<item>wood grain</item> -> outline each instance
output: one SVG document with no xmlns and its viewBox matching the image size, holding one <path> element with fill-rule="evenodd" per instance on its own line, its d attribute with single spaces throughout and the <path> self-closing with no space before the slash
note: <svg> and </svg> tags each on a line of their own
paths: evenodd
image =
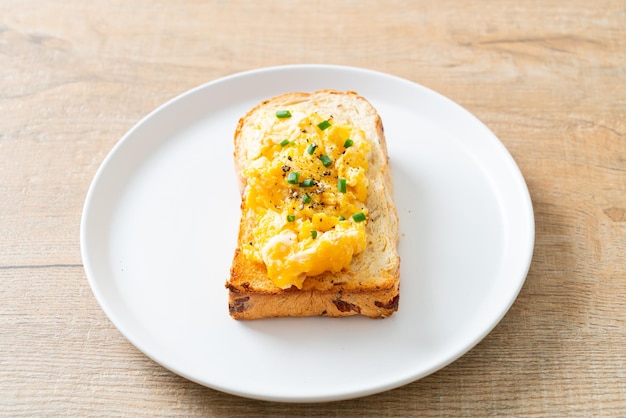
<svg viewBox="0 0 626 418">
<path fill-rule="evenodd" d="M 626 3 L 622 1 L 476 1 L 472 2 L 348 1 L 292 2 L 217 1 L 8 1 L 0 3 L 0 347 L 0 415 L 256 416 L 626 416 Z M 80 218 L 86 191 L 100 163 L 123 134 L 143 116 L 167 100 L 192 87 L 236 71 L 290 63 L 325 63 L 358 66 L 392 73 L 430 87 L 468 108 L 491 128 L 511 152 L 528 182 L 536 216 L 536 245 L 529 276 L 515 304 L 495 330 L 464 357 L 436 373 L 399 389 L 364 398 L 319 405 L 295 405 L 254 401 L 216 392 L 188 381 L 158 366 L 133 347 L 109 322 L 92 295 L 83 272 L 78 237 Z"/>
</svg>

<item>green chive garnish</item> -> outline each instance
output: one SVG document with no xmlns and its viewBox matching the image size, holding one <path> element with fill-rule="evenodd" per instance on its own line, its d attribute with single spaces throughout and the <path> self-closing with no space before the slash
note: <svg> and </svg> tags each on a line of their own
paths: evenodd
<svg viewBox="0 0 626 418">
<path fill-rule="evenodd" d="M 298 184 L 299 178 L 299 173 L 297 172 L 290 172 L 287 177 L 287 182 L 291 184 Z"/>
<path fill-rule="evenodd" d="M 281 119 L 284 118 L 289 118 L 292 116 L 289 110 L 277 110 L 276 113 L 276 117 Z"/>
<path fill-rule="evenodd" d="M 295 220 L 295 215 L 287 215 L 287 221 L 290 222 L 294 222 Z"/>
<path fill-rule="evenodd" d="M 315 239 L 317 238 L 317 231 L 313 230 L 312 229 L 311 234 L 312 238 Z"/>
<path fill-rule="evenodd" d="M 310 155 L 312 155 L 315 151 L 317 147 L 317 145 L 315 144 L 310 144 L 307 148 L 307 153 Z"/>
<path fill-rule="evenodd" d="M 283 147 L 284 147 L 290 143 L 291 142 L 287 139 L 284 139 L 284 140 L 280 142 L 280 146 Z"/>
<path fill-rule="evenodd" d="M 322 163 L 325 167 L 329 167 L 332 163 L 332 161 L 330 157 L 326 155 L 322 155 L 321 157 L 320 155 L 320 159 Z"/>
<path fill-rule="evenodd" d="M 312 179 L 305 179 L 300 184 L 301 187 L 312 187 L 314 184 L 314 180 Z"/>
<path fill-rule="evenodd" d="M 339 217 L 339 221 L 345 221 L 346 219 L 343 215 Z"/>
<path fill-rule="evenodd" d="M 323 131 L 324 130 L 331 126 L 331 124 L 326 120 L 323 121 L 317 125 L 319 129 Z"/>
<path fill-rule="evenodd" d="M 346 139 L 344 143 L 344 147 L 347 148 L 351 147 L 354 143 L 352 139 L 348 138 L 349 139 Z"/>
<path fill-rule="evenodd" d="M 347 182 L 345 178 L 339 178 L 338 181 L 338 190 L 342 193 L 346 193 L 347 191 Z"/>
<path fill-rule="evenodd" d="M 307 204 L 311 202 L 312 200 L 311 196 L 307 194 L 305 194 L 302 199 L 302 202 L 305 204 Z"/>
<path fill-rule="evenodd" d="M 366 220 L 366 216 L 363 212 L 359 212 L 353 215 L 352 216 L 353 220 L 358 223 Z"/>
</svg>

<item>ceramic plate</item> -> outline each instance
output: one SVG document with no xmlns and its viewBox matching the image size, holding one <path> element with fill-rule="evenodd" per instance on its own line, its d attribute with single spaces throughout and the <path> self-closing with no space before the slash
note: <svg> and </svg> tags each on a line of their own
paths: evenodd
<svg viewBox="0 0 626 418">
<path fill-rule="evenodd" d="M 192 89 L 154 110 L 126 134 L 105 159 L 88 191 L 81 224 L 81 250 L 88 281 L 104 312 L 128 340 L 157 363 L 186 378 L 219 391 L 257 399 L 292 402 L 317 402 L 354 398 L 395 388 L 419 379 L 453 362 L 485 337 L 509 310 L 526 277 L 534 246 L 534 221 L 530 197 L 522 175 L 508 151 L 487 127 L 460 106 L 425 87 L 391 75 L 350 67 L 299 65 L 263 69 L 232 75 Z M 327 88 L 358 91 L 378 109 L 385 127 L 400 225 L 401 291 L 399 311 L 388 319 L 348 318 L 286 318 L 241 322 L 228 317 L 226 282 L 236 243 L 240 203 L 233 163 L 233 134 L 239 118 L 258 102 L 289 91 L 310 91 Z"/>
</svg>

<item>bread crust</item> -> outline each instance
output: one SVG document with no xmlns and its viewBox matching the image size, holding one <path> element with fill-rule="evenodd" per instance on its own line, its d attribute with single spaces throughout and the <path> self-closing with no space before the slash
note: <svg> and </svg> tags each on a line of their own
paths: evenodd
<svg viewBox="0 0 626 418">
<path fill-rule="evenodd" d="M 236 170 L 242 195 L 247 184 L 242 174 L 248 162 L 248 151 L 253 145 L 245 131 L 261 110 L 293 106 L 308 107 L 321 114 L 331 114 L 335 120 L 342 121 L 358 126 L 366 131 L 366 137 L 372 145 L 368 175 L 370 182 L 366 204 L 370 211 L 366 228 L 368 241 L 365 251 L 355 256 L 348 268 L 334 274 L 328 272 L 306 279 L 302 288 L 279 289 L 269 278 L 264 264 L 248 259 L 241 250 L 242 244 L 251 241 L 254 217 L 242 201 L 238 245 L 232 263 L 230 279 L 226 283 L 229 301 L 229 314 L 236 319 L 253 319 L 292 316 L 320 316 L 337 317 L 361 315 L 373 318 L 385 318 L 398 310 L 400 281 L 399 274 L 400 259 L 397 253 L 398 233 L 398 220 L 392 194 L 393 188 L 382 121 L 374 107 L 364 98 L 352 91 L 320 90 L 311 93 L 301 92 L 287 93 L 262 102 L 253 108 L 239 120 L 234 137 L 235 148 L 234 157 Z"/>
</svg>

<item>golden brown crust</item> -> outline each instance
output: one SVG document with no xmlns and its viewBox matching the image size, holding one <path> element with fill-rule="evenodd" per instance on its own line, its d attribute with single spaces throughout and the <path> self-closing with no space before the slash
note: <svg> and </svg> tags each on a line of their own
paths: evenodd
<svg viewBox="0 0 626 418">
<path fill-rule="evenodd" d="M 366 204 L 370 212 L 367 228 L 368 243 L 364 252 L 355 256 L 349 268 L 335 274 L 327 273 L 305 279 L 303 289 L 280 289 L 268 278 L 264 264 L 248 259 L 241 249 L 243 244 L 252 240 L 251 234 L 254 216 L 243 204 L 237 248 L 233 260 L 230 279 L 226 284 L 229 295 L 229 313 L 235 319 L 252 319 L 289 316 L 322 316 L 337 317 L 353 315 L 362 315 L 374 318 L 387 317 L 398 309 L 399 295 L 399 258 L 397 252 L 398 233 L 396 212 L 392 197 L 392 183 L 382 122 L 378 114 L 368 101 L 353 91 L 322 90 L 312 93 L 296 92 L 286 94 L 264 101 L 250 110 L 239 122 L 235 134 L 235 166 L 239 179 L 242 195 L 246 184 L 241 173 L 247 164 L 248 150 L 252 148 L 251 140 L 245 135 L 245 131 L 258 112 L 266 107 L 307 106 L 322 112 L 332 112 L 333 118 L 364 128 L 372 145 L 369 175 L 370 183 Z"/>
<path fill-rule="evenodd" d="M 294 317 L 313 316 L 339 317 L 357 315 L 361 315 L 373 318 L 385 318 L 397 311 L 399 303 L 399 280 L 396 280 L 391 288 L 365 290 L 359 289 L 347 290 L 340 286 L 330 290 L 321 292 L 314 289 L 300 290 L 293 288 L 285 290 L 279 289 L 274 293 L 263 293 L 245 289 L 249 282 L 243 282 L 243 286 L 236 287 L 227 285 L 229 289 L 229 314 L 236 319 L 254 319 L 290 316 Z"/>
</svg>

